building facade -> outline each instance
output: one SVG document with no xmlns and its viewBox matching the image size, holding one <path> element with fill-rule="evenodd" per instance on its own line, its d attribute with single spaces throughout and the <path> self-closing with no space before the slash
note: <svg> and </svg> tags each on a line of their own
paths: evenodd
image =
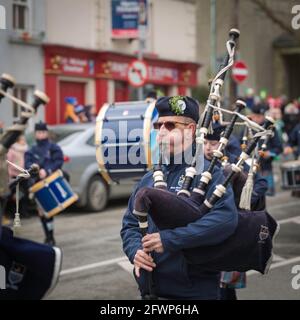
<svg viewBox="0 0 300 320">
<path fill-rule="evenodd" d="M 5 0 L 0 3 L 5 8 L 6 22 L 5 29 L 0 30 L 0 72 L 12 75 L 16 81 L 16 85 L 12 93 L 17 97 L 29 103 L 32 101 L 32 96 L 35 89 L 44 90 L 44 79 L 43 72 L 44 58 L 42 45 L 45 35 L 45 0 Z M 1 102 L 0 115 L 0 119 L 6 126 L 10 124 L 20 116 L 20 108 L 5 97 Z M 38 109 L 37 119 L 44 119 L 44 108 L 43 106 Z M 28 125 L 31 129 L 33 126 L 33 118 Z"/>
<path fill-rule="evenodd" d="M 95 106 L 97 111 L 106 102 L 137 100 L 137 89 L 128 78 L 128 71 L 131 64 L 138 56 L 140 45 L 139 39 L 133 36 L 119 37 L 121 30 L 113 30 L 113 10 L 133 10 L 128 6 L 140 3 L 136 1 L 95 0 L 48 0 L 46 8 L 47 18 L 46 35 L 46 41 L 43 46 L 45 61 L 44 67 L 45 87 L 51 100 L 46 112 L 46 118 L 49 123 L 64 123 L 65 101 L 68 96 L 76 97 L 79 104 L 91 104 Z M 144 45 L 142 51 L 142 57 L 146 65 L 147 73 L 145 80 L 144 92 L 156 89 L 166 95 L 183 94 L 190 94 L 190 89 L 197 84 L 197 72 L 200 66 L 196 61 L 196 12 L 195 1 L 162 0 L 150 0 L 148 4 L 148 18 Z"/>
<path fill-rule="evenodd" d="M 276 22 L 257 5 L 257 1 L 251 0 L 225 0 L 219 1 L 201 0 L 196 2 L 197 6 L 197 61 L 203 65 L 199 78 L 200 83 L 205 84 L 212 74 L 213 49 L 215 46 L 217 65 L 218 67 L 226 51 L 225 44 L 228 38 L 228 31 L 233 27 L 238 27 L 241 32 L 237 50 L 236 58 L 245 62 L 248 68 L 248 78 L 238 86 L 238 95 L 244 95 L 247 88 L 253 88 L 257 94 L 262 89 L 266 90 L 268 94 L 278 96 L 283 94 L 292 99 L 300 96 L 300 76 L 298 71 L 300 66 L 300 39 L 300 29 L 292 29 L 292 19 L 296 16 L 291 12 L 294 6 L 299 5 L 299 1 L 293 0 L 276 0 L 258 1 L 268 6 L 270 14 L 282 22 L 286 29 Z M 216 2 L 215 15 L 211 14 L 212 2 Z M 210 33 L 214 24 L 215 34 Z M 290 35 L 287 29 L 294 33 L 294 37 Z"/>
</svg>

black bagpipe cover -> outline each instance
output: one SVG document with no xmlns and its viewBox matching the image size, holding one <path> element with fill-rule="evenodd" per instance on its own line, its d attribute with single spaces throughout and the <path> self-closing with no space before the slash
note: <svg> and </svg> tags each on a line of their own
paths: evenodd
<svg viewBox="0 0 300 320">
<path fill-rule="evenodd" d="M 185 227 L 189 223 L 193 222 L 201 217 L 199 209 L 192 201 L 187 198 L 182 196 L 178 196 L 174 193 L 161 189 L 148 187 L 144 187 L 138 191 L 135 197 L 135 204 L 134 206 L 136 211 L 149 213 L 156 226 L 161 230 L 168 229 L 173 229 L 177 227 Z"/>
<path fill-rule="evenodd" d="M 272 257 L 273 240 L 279 228 L 278 224 L 269 213 L 264 210 L 260 211 L 254 211 L 238 210 L 238 224 L 234 233 L 222 243 L 216 245 L 186 249 L 183 251 L 188 263 L 199 266 L 201 269 L 219 271 L 237 271 L 242 272 L 250 270 L 256 270 L 263 274 L 267 271 L 270 262 Z M 195 204 L 188 198 L 180 197 L 169 191 L 146 187 L 138 191 L 135 200 L 135 210 L 142 212 L 148 212 L 155 224 L 160 230 L 167 229 L 173 229 L 177 227 L 183 227 L 195 221 L 204 215 L 199 206 Z"/>
<path fill-rule="evenodd" d="M 2 229 L 2 237 L 0 241 L 0 266 L 4 266 L 6 273 L 6 289 L 0 290 L 0 300 L 36 300 L 41 299 L 54 288 L 57 282 L 61 268 L 62 256 L 61 251 L 58 247 L 53 247 L 28 240 L 14 237 L 11 229 L 4 227 Z"/>
<path fill-rule="evenodd" d="M 234 271 L 245 272 L 249 270 L 255 270 L 263 274 L 267 272 L 272 259 L 273 239 L 278 231 L 279 227 L 275 220 L 265 211 L 239 211 L 238 212 L 238 225 L 234 233 L 222 243 L 214 246 L 201 247 L 184 250 L 184 254 L 189 264 L 195 264 L 204 269 L 222 271 Z"/>
</svg>

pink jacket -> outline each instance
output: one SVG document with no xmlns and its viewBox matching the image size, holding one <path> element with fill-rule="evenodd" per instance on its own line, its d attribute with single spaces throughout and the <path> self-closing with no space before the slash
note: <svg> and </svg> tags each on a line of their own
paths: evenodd
<svg viewBox="0 0 300 320">
<path fill-rule="evenodd" d="M 28 146 L 26 145 L 22 145 L 18 143 L 14 143 L 10 148 L 7 154 L 7 159 L 11 162 L 23 168 L 24 168 L 24 155 L 27 150 L 28 150 Z M 16 169 L 12 166 L 9 163 L 8 165 L 8 169 L 9 177 L 10 179 L 17 176 L 20 172 L 20 171 Z"/>
</svg>

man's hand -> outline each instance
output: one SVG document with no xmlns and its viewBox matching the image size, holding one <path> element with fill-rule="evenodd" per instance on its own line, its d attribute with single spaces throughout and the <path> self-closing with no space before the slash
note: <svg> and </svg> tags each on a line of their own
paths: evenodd
<svg viewBox="0 0 300 320">
<path fill-rule="evenodd" d="M 40 169 L 39 174 L 40 179 L 44 179 L 47 175 L 47 173 L 44 169 Z"/>
<path fill-rule="evenodd" d="M 158 253 L 162 253 L 164 250 L 159 233 L 151 233 L 153 234 L 148 234 L 145 236 L 144 236 L 142 240 L 143 246 L 145 252 L 149 252 L 154 251 Z"/>
<path fill-rule="evenodd" d="M 293 148 L 289 146 L 286 146 L 284 149 L 284 153 L 283 151 L 284 155 L 288 155 L 293 153 Z"/>
<path fill-rule="evenodd" d="M 135 273 L 137 277 L 140 277 L 140 270 L 141 268 L 151 272 L 156 265 L 153 261 L 152 257 L 141 249 L 138 249 L 136 253 L 134 259 L 134 261 Z"/>
<path fill-rule="evenodd" d="M 261 157 L 267 159 L 268 159 L 272 156 L 271 155 L 270 151 L 266 151 L 268 150 L 264 151 L 260 151 L 258 152 Z"/>
</svg>

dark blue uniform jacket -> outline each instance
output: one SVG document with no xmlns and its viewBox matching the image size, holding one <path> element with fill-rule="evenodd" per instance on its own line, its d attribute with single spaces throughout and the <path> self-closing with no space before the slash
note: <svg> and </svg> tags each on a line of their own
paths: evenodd
<svg viewBox="0 0 300 320">
<path fill-rule="evenodd" d="M 63 157 L 63 153 L 60 147 L 56 144 L 51 142 L 47 139 L 43 140 L 38 140 L 36 144 L 31 147 L 25 154 L 25 168 L 27 169 L 34 163 L 38 164 L 42 168 L 46 171 L 48 175 L 61 168 L 64 162 Z"/>
<path fill-rule="evenodd" d="M 274 136 L 270 139 L 267 145 L 267 151 L 269 151 L 271 155 L 271 157 L 267 158 L 263 158 L 261 164 L 261 171 L 271 171 L 272 169 L 272 162 L 276 156 L 280 155 L 281 152 L 282 154 L 283 149 L 281 141 L 278 134 L 277 130 L 274 131 Z M 258 144 L 260 146 L 262 145 L 262 141 L 260 140 Z M 242 137 L 241 135 L 240 140 Z"/>
<path fill-rule="evenodd" d="M 188 265 L 182 253 L 182 249 L 195 247 L 212 245 L 220 243 L 230 236 L 235 230 L 238 219 L 237 210 L 234 203 L 234 199 L 232 190 L 229 186 L 225 195 L 216 204 L 207 215 L 186 226 L 173 229 L 160 231 L 160 234 L 164 249 L 164 253 L 157 253 L 153 252 L 153 256 L 156 266 L 153 272 L 153 276 L 157 295 L 161 297 L 176 299 L 219 299 L 219 282 L 220 276 L 218 272 L 206 272 L 197 268 L 196 266 Z M 143 187 L 148 186 L 153 186 L 152 172 L 148 172 L 141 180 L 130 198 L 123 220 L 121 235 L 123 243 L 123 249 L 132 264 L 137 250 L 142 248 L 141 239 L 142 237 L 140 232 L 137 218 L 133 215 L 134 199 L 136 192 Z M 170 165 L 164 167 L 166 179 L 169 191 L 176 192 L 181 188 L 185 171 L 186 165 Z M 219 168 L 215 168 L 212 181 L 209 186 L 207 195 L 211 195 L 216 185 L 221 183 L 225 180 L 222 172 Z M 137 280 L 142 296 L 147 292 L 147 283 L 144 270 L 142 270 L 142 274 Z M 149 226 L 148 233 L 153 233 L 159 231 L 149 216 Z M 198 175 L 193 184 L 194 185 L 199 182 L 200 177 Z M 207 169 L 209 163 L 205 160 L 205 169 Z M 170 210 L 172 210 L 171 203 Z"/>
<path fill-rule="evenodd" d="M 300 154 L 300 124 L 299 124 L 295 126 L 291 133 L 289 137 L 289 145 L 292 147 L 296 147 L 296 156 L 298 157 Z"/>
<path fill-rule="evenodd" d="M 253 189 L 251 199 L 251 206 L 252 208 L 256 208 L 261 206 L 261 204 L 265 202 L 265 196 L 268 189 L 268 187 L 267 180 L 262 176 L 258 173 L 256 173 L 254 177 Z M 236 163 L 237 159 L 237 155 L 232 154 L 228 152 L 226 154 L 228 157 L 228 161 L 231 163 Z M 245 162 L 243 168 L 244 172 L 245 173 L 249 174 L 248 173 L 250 169 L 249 165 Z M 240 197 L 236 197 L 236 200 L 238 200 L 237 206 L 239 203 Z M 242 192 L 242 188 L 240 188 L 239 192 Z M 234 190 L 236 190 L 235 187 Z"/>
</svg>

